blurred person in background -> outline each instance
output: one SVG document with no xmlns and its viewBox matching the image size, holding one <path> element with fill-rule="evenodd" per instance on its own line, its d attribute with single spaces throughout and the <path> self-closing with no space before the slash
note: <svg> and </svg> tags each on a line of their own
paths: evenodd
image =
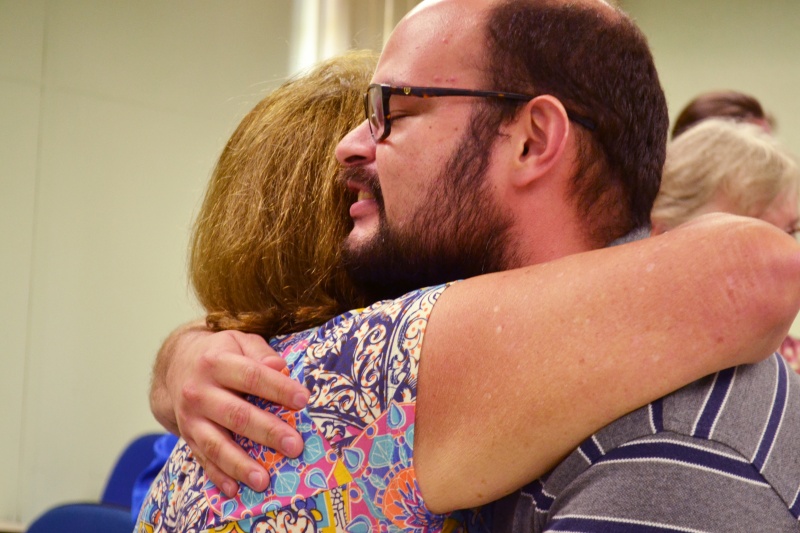
<svg viewBox="0 0 800 533">
<path fill-rule="evenodd" d="M 731 90 L 705 92 L 692 100 L 680 113 L 673 127 L 672 134 L 673 139 L 688 129 L 693 125 L 703 120 L 715 117 L 728 118 L 735 121 L 755 124 L 768 133 L 772 133 L 775 127 L 775 122 L 773 117 L 765 112 L 760 102 L 755 98 L 747 94 Z"/>
</svg>

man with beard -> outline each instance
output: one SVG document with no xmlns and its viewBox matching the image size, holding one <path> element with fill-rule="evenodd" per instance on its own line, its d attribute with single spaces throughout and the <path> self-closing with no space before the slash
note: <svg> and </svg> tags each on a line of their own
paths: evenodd
<svg viewBox="0 0 800 533">
<path fill-rule="evenodd" d="M 368 96 L 367 120 L 340 143 L 336 155 L 347 168 L 360 168 L 347 181 L 364 199 L 350 209 L 355 226 L 346 244 L 347 259 L 356 280 L 392 280 L 400 289 L 483 273 L 534 264 L 604 245 L 643 224 L 658 186 L 667 125 L 666 107 L 646 45 L 635 47 L 638 31 L 622 13 L 596 2 L 543 1 L 498 2 L 484 12 L 478 2 L 444 2 L 416 10 L 397 28 L 380 59 Z M 647 527 L 675 530 L 786 531 L 798 528 L 800 481 L 800 382 L 778 356 L 756 365 L 729 369 L 691 385 L 613 423 L 591 437 L 551 473 L 498 505 L 510 529 L 605 531 Z M 419 416 L 417 456 L 422 462 L 429 437 L 439 444 L 447 438 Z M 394 266 L 409 249 L 423 269 L 409 273 Z M 440 359 L 422 360 L 420 384 Z M 440 297 L 439 309 L 450 311 L 447 300 L 459 290 L 458 284 Z M 444 350 L 430 330 L 425 350 Z M 501 95 L 470 94 L 461 88 L 501 90 Z M 473 255 L 482 245 L 492 252 L 492 263 Z M 692 342 L 698 332 L 688 334 L 677 346 Z M 465 251 L 469 264 L 451 261 Z M 423 490 L 435 482 L 419 475 Z M 531 96 L 511 101 L 507 92 Z M 420 386 L 420 404 L 428 392 Z"/>
<path fill-rule="evenodd" d="M 355 225 L 346 243 L 346 260 L 355 278 L 375 297 L 393 297 L 415 287 L 551 261 L 604 246 L 645 224 L 658 186 L 667 128 L 666 106 L 645 41 L 633 24 L 621 13 L 600 2 L 445 2 L 423 4 L 401 22 L 384 50 L 367 97 L 367 121 L 344 138 L 337 151 L 349 187 L 359 194 L 350 211 Z M 546 477 L 494 507 L 496 528 L 606 530 L 613 527 L 724 528 L 783 530 L 796 525 L 797 455 L 791 444 L 800 434 L 795 383 L 774 358 L 757 365 L 723 371 L 616 421 L 594 435 Z M 472 478 L 471 491 L 478 502 L 493 463 L 481 462 L 481 452 L 501 444 L 512 455 L 527 443 L 512 441 L 520 426 L 509 427 L 504 438 L 462 422 L 469 415 L 484 419 L 511 403 L 468 394 L 470 381 L 502 373 L 512 391 L 525 389 L 502 358 L 470 357 L 471 352 L 492 353 L 473 333 L 480 319 L 497 325 L 496 334 L 514 351 L 530 335 L 494 316 L 511 302 L 499 298 L 496 307 L 466 307 L 470 292 L 489 292 L 492 286 L 460 283 L 440 293 L 433 317 L 461 327 L 459 335 L 443 335 L 431 319 L 420 364 L 414 464 L 431 511 L 450 509 L 448 496 Z M 676 351 L 717 336 L 714 328 L 701 323 L 673 335 Z M 501 495 L 525 480 L 510 464 L 499 470 L 508 486 L 490 488 Z M 461 471 L 452 471 L 458 455 L 471 454 L 475 460 Z M 595 316 L 572 316 L 574 328 L 588 328 Z M 733 523 L 728 513 L 732 501 L 745 507 Z M 461 371 L 441 371 L 454 360 L 462 360 Z M 453 388 L 465 396 L 453 412 Z M 505 287 L 503 274 L 491 278 L 499 290 Z M 728 287 L 736 294 L 756 287 Z M 434 381 L 436 376 L 449 376 L 446 384 Z M 602 286 L 591 296 L 602 301 Z"/>
</svg>

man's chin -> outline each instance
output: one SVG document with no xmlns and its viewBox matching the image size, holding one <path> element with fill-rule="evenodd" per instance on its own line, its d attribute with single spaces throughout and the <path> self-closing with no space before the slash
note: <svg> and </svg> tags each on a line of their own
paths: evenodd
<svg viewBox="0 0 800 533">
<path fill-rule="evenodd" d="M 361 250 L 366 249 L 377 237 L 377 229 L 356 225 L 351 231 L 345 239 L 343 243 L 343 248 L 348 251 L 356 254 Z"/>
</svg>

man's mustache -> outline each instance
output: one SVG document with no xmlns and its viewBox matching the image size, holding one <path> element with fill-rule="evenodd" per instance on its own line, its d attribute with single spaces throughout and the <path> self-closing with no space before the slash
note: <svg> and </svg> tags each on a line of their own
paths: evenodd
<svg viewBox="0 0 800 533">
<path fill-rule="evenodd" d="M 348 182 L 355 183 L 362 187 L 370 193 L 377 199 L 382 200 L 381 188 L 379 180 L 376 172 L 367 169 L 361 166 L 353 166 L 351 167 L 342 167 L 338 173 L 337 180 L 342 186 L 346 186 Z"/>
</svg>

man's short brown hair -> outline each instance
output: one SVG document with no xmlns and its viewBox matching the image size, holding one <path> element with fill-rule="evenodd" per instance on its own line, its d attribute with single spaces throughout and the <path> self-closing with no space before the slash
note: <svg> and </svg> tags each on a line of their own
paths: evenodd
<svg viewBox="0 0 800 533">
<path fill-rule="evenodd" d="M 625 14 L 613 8 L 584 2 L 569 2 L 546 0 L 505 0 L 489 10 L 486 24 L 488 51 L 485 66 L 490 89 L 538 95 L 554 95 L 569 109 L 590 119 L 596 126 L 593 131 L 577 126 L 580 150 L 579 170 L 573 178 L 572 190 L 580 214 L 585 220 L 588 236 L 593 245 L 602 246 L 634 229 L 649 224 L 649 213 L 658 190 L 664 161 L 669 122 L 666 101 L 645 36 Z M 511 118 L 509 108 L 496 107 L 506 120 Z"/>
</svg>

